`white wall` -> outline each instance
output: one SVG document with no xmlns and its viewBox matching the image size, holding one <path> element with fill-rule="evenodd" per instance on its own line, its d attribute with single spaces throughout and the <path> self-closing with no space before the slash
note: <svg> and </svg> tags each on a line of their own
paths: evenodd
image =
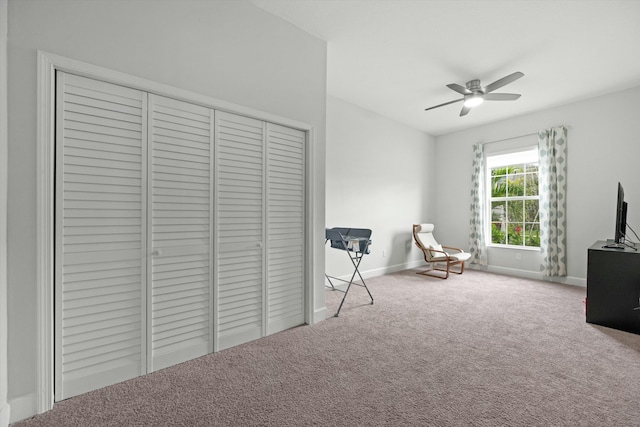
<svg viewBox="0 0 640 427">
<path fill-rule="evenodd" d="M 5 427 L 9 424 L 10 411 L 7 398 L 8 393 L 7 344 L 7 221 L 7 169 L 8 165 L 7 158 L 7 151 L 8 139 L 7 124 L 8 120 L 7 113 L 7 40 L 8 4 L 7 0 L 0 0 L 0 427 Z"/>
<path fill-rule="evenodd" d="M 438 187 L 436 197 L 438 201 L 436 216 L 441 232 L 451 244 L 465 248 L 469 247 L 468 225 L 471 181 L 472 145 L 477 142 L 494 141 L 536 132 L 542 129 L 563 125 L 568 126 L 567 239 L 567 253 L 568 283 L 586 284 L 587 250 L 595 240 L 613 238 L 618 180 L 625 186 L 625 197 L 629 205 L 628 222 L 637 232 L 640 228 L 640 125 L 638 118 L 637 100 L 640 95 L 640 86 L 629 90 L 598 97 L 488 125 L 437 137 L 436 161 L 438 178 L 447 177 L 448 185 Z M 515 274 L 539 273 L 538 263 L 532 261 L 532 257 L 540 256 L 535 252 L 522 251 L 522 260 L 517 261 L 512 251 L 505 255 L 496 249 L 489 252 L 489 264 L 507 270 L 512 269 Z"/>
<path fill-rule="evenodd" d="M 434 137 L 368 111 L 334 97 L 327 98 L 326 197 L 326 227 L 343 227 L 366 228 L 373 230 L 371 253 L 363 259 L 360 270 L 370 276 L 403 269 L 414 266 L 421 257 L 419 250 L 412 245 L 412 224 L 432 221 L 435 213 L 435 146 Z M 339 277 L 353 273 L 353 267 L 344 253 L 327 247 L 326 252 L 326 270 L 331 275 Z"/>
<path fill-rule="evenodd" d="M 10 0 L 8 6 L 9 27 L 8 42 L 9 113 L 8 240 L 9 255 L 8 284 L 9 400 L 11 404 L 13 421 L 34 414 L 37 397 L 37 317 L 36 270 L 36 50 L 41 50 L 89 63 L 312 125 L 314 129 L 314 163 L 309 165 L 314 186 L 312 205 L 314 221 L 315 251 L 313 276 L 317 283 L 314 311 L 324 311 L 324 167 L 326 96 L 326 44 L 280 19 L 245 1 L 204 1 L 182 0 L 154 2 L 138 0 L 119 1 L 99 0 Z"/>
</svg>

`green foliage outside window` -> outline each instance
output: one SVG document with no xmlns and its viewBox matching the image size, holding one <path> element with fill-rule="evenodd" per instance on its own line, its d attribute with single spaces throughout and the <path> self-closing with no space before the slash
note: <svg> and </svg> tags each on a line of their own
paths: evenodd
<svg viewBox="0 0 640 427">
<path fill-rule="evenodd" d="M 539 206 L 538 193 L 538 164 L 524 164 L 512 165 L 491 169 L 491 241 L 495 244 L 536 247 L 540 246 Z"/>
</svg>

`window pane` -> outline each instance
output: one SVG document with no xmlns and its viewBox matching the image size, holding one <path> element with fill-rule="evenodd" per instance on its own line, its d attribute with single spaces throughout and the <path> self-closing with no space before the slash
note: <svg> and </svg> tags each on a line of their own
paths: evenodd
<svg viewBox="0 0 640 427">
<path fill-rule="evenodd" d="M 491 239 L 492 243 L 497 244 L 506 244 L 506 233 L 502 230 L 504 230 L 502 223 L 492 223 L 491 226 Z"/>
<path fill-rule="evenodd" d="M 525 224 L 525 246 L 536 247 L 540 247 L 540 230 L 539 223 L 531 224 L 533 223 Z"/>
<path fill-rule="evenodd" d="M 524 157 L 529 152 L 522 152 L 522 158 L 512 155 L 514 163 L 504 163 L 494 162 L 495 168 L 489 161 L 491 180 L 491 197 L 489 201 L 491 209 L 491 243 L 496 244 L 503 244 L 517 246 L 525 246 L 539 247 L 540 243 L 539 226 L 539 202 L 536 198 L 539 194 L 539 166 L 534 157 Z M 535 200 L 523 200 L 530 197 L 535 197 Z"/>
<path fill-rule="evenodd" d="M 498 170 L 494 169 L 492 172 L 492 182 L 491 180 L 492 188 L 492 197 L 506 197 L 506 176 L 503 174 L 493 176 L 494 172 Z M 505 172 L 504 168 L 501 172 Z"/>
<path fill-rule="evenodd" d="M 523 223 L 508 223 L 508 231 L 507 244 L 512 245 L 523 245 Z"/>
<path fill-rule="evenodd" d="M 521 174 L 525 173 L 524 164 L 518 164 L 510 167 L 510 174 L 514 175 L 515 174 Z"/>
<path fill-rule="evenodd" d="M 539 222 L 539 200 L 525 200 L 525 205 L 524 222 Z"/>
<path fill-rule="evenodd" d="M 527 173 L 525 178 L 526 180 L 526 195 L 531 196 L 538 195 L 538 176 L 537 169 L 535 173 Z"/>
<path fill-rule="evenodd" d="M 522 223 L 524 219 L 524 200 L 508 200 L 507 203 L 507 221 L 510 223 L 514 222 L 517 223 Z"/>
<path fill-rule="evenodd" d="M 506 222 L 506 201 L 499 201 L 497 202 L 491 202 L 491 222 Z"/>
<path fill-rule="evenodd" d="M 508 197 L 520 196 L 524 195 L 524 174 L 519 173 L 514 175 L 509 175 L 507 193 Z"/>
</svg>

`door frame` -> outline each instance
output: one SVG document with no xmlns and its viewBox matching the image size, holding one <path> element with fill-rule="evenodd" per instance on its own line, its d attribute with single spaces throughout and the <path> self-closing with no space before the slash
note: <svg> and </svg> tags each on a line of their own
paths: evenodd
<svg viewBox="0 0 640 427">
<path fill-rule="evenodd" d="M 305 323 L 313 323 L 319 320 L 314 312 L 315 302 L 313 261 L 315 241 L 313 214 L 314 184 L 314 128 L 309 124 L 235 104 L 153 81 L 43 51 L 37 51 L 37 178 L 36 239 L 37 244 L 36 265 L 37 309 L 37 384 L 36 409 L 38 414 L 53 409 L 54 399 L 54 240 L 55 131 L 55 72 L 60 71 L 121 85 L 219 110 L 254 118 L 302 130 L 306 133 L 306 207 L 305 304 Z"/>
</svg>

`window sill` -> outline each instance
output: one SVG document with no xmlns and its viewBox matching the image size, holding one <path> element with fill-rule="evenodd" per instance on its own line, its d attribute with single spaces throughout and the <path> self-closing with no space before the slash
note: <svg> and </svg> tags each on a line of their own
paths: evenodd
<svg viewBox="0 0 640 427">
<path fill-rule="evenodd" d="M 515 250 L 534 251 L 538 252 L 540 251 L 540 247 L 520 246 L 511 245 L 493 244 L 488 244 L 487 247 L 490 248 L 495 248 L 504 249 Z"/>
</svg>

